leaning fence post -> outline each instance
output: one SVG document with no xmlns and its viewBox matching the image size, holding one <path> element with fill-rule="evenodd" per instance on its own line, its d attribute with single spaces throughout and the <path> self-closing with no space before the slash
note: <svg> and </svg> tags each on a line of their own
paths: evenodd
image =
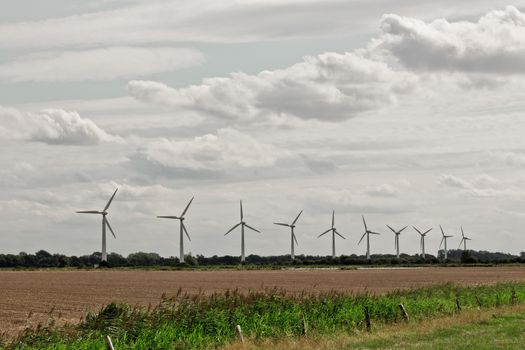
<svg viewBox="0 0 525 350">
<path fill-rule="evenodd" d="M 479 296 L 475 295 L 477 296 L 475 296 L 478 307 L 481 308 L 482 306 L 481 300 L 480 300 Z"/>
<path fill-rule="evenodd" d="M 400 304 L 399 305 L 399 306 L 402 316 L 405 320 L 405 321 L 409 321 L 409 316 L 404 307 L 402 303 Z"/>
<path fill-rule="evenodd" d="M 371 326 L 369 310 L 368 306 L 364 306 L 364 310 L 365 320 L 366 330 L 367 332 L 371 332 Z"/>
<path fill-rule="evenodd" d="M 308 330 L 307 328 L 307 324 L 304 313 L 302 313 L 302 330 L 303 336 L 307 337 Z"/>
<path fill-rule="evenodd" d="M 111 339 L 109 335 L 106 335 L 105 340 L 107 350 L 114 350 L 114 349 Z"/>
<path fill-rule="evenodd" d="M 515 289 L 512 290 L 511 299 L 511 304 L 514 305 L 516 304 L 517 300 L 516 293 Z"/>
<path fill-rule="evenodd" d="M 242 326 L 238 325 L 236 327 L 236 331 L 240 340 L 242 344 L 244 344 L 244 340 L 241 327 Z"/>
</svg>

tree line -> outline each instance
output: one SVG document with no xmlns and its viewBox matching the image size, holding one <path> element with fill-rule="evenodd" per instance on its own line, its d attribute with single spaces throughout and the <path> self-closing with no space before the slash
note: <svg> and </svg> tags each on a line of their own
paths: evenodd
<svg viewBox="0 0 525 350">
<path fill-rule="evenodd" d="M 294 262 L 290 262 L 290 255 L 270 256 L 249 255 L 246 259 L 246 264 L 257 265 L 273 265 L 277 266 L 298 265 L 391 265 L 430 264 L 438 264 L 443 263 L 444 251 L 440 250 L 437 256 L 427 254 L 424 260 L 419 254 L 413 255 L 401 254 L 399 261 L 394 255 L 386 254 L 373 254 L 369 262 L 364 255 L 343 255 L 334 259 L 328 256 L 298 255 Z M 186 255 L 184 264 L 180 264 L 178 257 L 163 257 L 156 253 L 137 252 L 130 254 L 126 257 L 116 253 L 108 253 L 108 266 L 115 267 L 156 267 L 211 266 L 230 266 L 239 264 L 239 256 L 216 256 L 206 257 L 202 255 Z M 0 268 L 88 268 L 96 266 L 100 263 L 101 254 L 96 252 L 89 255 L 77 256 L 68 256 L 61 254 L 51 254 L 43 249 L 33 254 L 22 252 L 18 254 L 0 254 Z M 525 263 L 525 251 L 518 256 L 506 253 L 468 250 L 449 250 L 447 263 L 484 264 Z"/>
</svg>

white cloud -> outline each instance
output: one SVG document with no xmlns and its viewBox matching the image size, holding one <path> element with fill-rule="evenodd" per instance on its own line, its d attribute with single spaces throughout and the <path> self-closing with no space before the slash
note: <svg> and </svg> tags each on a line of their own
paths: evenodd
<svg viewBox="0 0 525 350">
<path fill-rule="evenodd" d="M 12 108 L 8 108 L 0 106 L 0 138 L 15 139 L 19 139 L 42 142 L 50 144 L 70 144 L 75 145 L 90 144 L 94 144 L 102 142 L 123 142 L 120 137 L 111 135 L 100 128 L 90 119 L 82 118 L 78 113 L 59 109 L 47 109 L 37 113 L 25 112 Z"/>
<path fill-rule="evenodd" d="M 0 79 L 14 82 L 27 81 L 72 81 L 95 80 L 109 80 L 149 75 L 164 72 L 170 72 L 201 64 L 204 60 L 203 54 L 193 49 L 160 47 L 148 48 L 124 47 L 110 47 L 97 49 L 81 51 L 52 52 L 34 53 L 0 65 Z"/>
<path fill-rule="evenodd" d="M 460 189 L 460 194 L 476 197 L 518 197 L 522 195 L 522 190 L 514 188 L 514 184 L 510 183 L 504 183 L 497 179 L 489 175 L 485 174 L 478 175 L 472 182 L 467 181 L 461 178 L 449 174 L 441 175 L 438 183 L 442 186 Z"/>
<path fill-rule="evenodd" d="M 133 158 L 144 160 L 150 163 L 173 169 L 182 169 L 198 171 L 218 171 L 235 170 L 235 168 L 247 168 L 271 166 L 279 158 L 287 154 L 269 145 L 260 142 L 246 134 L 230 128 L 219 129 L 216 134 L 212 134 L 196 137 L 192 140 L 171 140 L 163 138 L 152 141 L 137 151 Z"/>
<path fill-rule="evenodd" d="M 514 7 L 509 6 L 502 10 L 490 11 L 476 22 L 461 21 L 457 22 L 450 22 L 445 19 L 440 19 L 427 23 L 419 19 L 390 14 L 383 17 L 381 26 L 383 34 L 377 39 L 373 41 L 370 49 L 378 54 L 392 57 L 408 69 L 428 71 L 438 70 L 504 74 L 525 74 L 525 14 Z"/>
<path fill-rule="evenodd" d="M 212 78 L 203 80 L 203 84 L 180 89 L 173 89 L 161 83 L 148 81 L 132 81 L 127 85 L 130 95 L 142 101 L 169 106 L 184 107 L 223 119 L 244 120 L 256 120 L 270 116 L 284 117 L 291 116 L 303 119 L 315 119 L 327 121 L 335 121 L 350 118 L 360 113 L 388 106 L 396 100 L 396 95 L 411 92 L 417 79 L 410 73 L 393 71 L 383 62 L 373 61 L 353 53 L 338 54 L 334 53 L 325 53 L 314 57 L 305 57 L 304 61 L 282 70 L 264 71 L 256 75 L 233 73 L 230 78 Z"/>
<path fill-rule="evenodd" d="M 376 186 L 372 187 L 368 187 L 365 192 L 369 195 L 371 196 L 384 197 L 397 197 L 399 194 L 399 190 L 393 186 L 389 184 L 383 184 Z"/>
</svg>

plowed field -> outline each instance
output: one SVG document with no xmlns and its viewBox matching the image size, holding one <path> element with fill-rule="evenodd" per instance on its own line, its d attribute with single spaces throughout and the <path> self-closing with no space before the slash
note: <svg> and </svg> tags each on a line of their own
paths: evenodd
<svg viewBox="0 0 525 350">
<path fill-rule="evenodd" d="M 517 267 L 500 267 L 440 268 L 389 269 L 334 270 L 326 269 L 305 270 L 201 271 L 128 271 L 124 270 L 68 271 L 47 270 L 41 271 L 0 271 L 0 329 L 11 336 L 28 326 L 40 323 L 69 321 L 76 322 L 88 311 L 95 310 L 112 301 L 122 301 L 145 306 L 158 303 L 163 293 L 169 296 L 176 294 L 179 288 L 188 293 L 210 293 L 236 289 L 243 292 L 268 288 L 279 288 L 295 294 L 304 291 L 315 293 L 332 290 L 350 293 L 366 292 L 384 293 L 394 289 L 417 287 L 432 284 L 450 282 L 465 284 L 487 284 L 506 281 L 525 281 L 525 268 Z"/>
</svg>

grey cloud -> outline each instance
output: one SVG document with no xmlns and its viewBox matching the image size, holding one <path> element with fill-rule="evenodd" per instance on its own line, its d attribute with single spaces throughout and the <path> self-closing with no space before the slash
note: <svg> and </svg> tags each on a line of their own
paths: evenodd
<svg viewBox="0 0 525 350">
<path fill-rule="evenodd" d="M 381 26 L 383 34 L 377 39 L 373 41 L 369 49 L 380 55 L 391 56 L 408 69 L 427 71 L 442 70 L 481 73 L 514 74 L 525 74 L 525 14 L 514 7 L 509 6 L 502 10 L 494 10 L 481 17 L 477 22 L 450 22 L 445 19 L 439 19 L 429 23 L 413 18 L 390 14 L 383 17 Z"/>
<path fill-rule="evenodd" d="M 17 139 L 42 142 L 49 144 L 62 144 L 77 145 L 96 144 L 102 142 L 124 142 L 120 137 L 111 135 L 106 132 L 99 127 L 90 119 L 82 118 L 78 113 L 59 109 L 49 109 L 36 113 L 25 112 L 12 108 L 8 108 L 0 106 L 0 138 Z"/>
</svg>

